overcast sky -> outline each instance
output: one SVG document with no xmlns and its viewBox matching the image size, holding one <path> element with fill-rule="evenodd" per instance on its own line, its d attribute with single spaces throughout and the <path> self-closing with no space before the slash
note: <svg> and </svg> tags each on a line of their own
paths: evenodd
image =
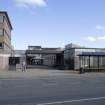
<svg viewBox="0 0 105 105">
<path fill-rule="evenodd" d="M 105 0 L 0 0 L 0 9 L 8 12 L 11 21 L 13 26 L 12 37 L 12 44 L 14 45 L 15 49 L 26 49 L 28 45 L 40 45 L 44 47 L 65 47 L 63 46 L 70 43 L 74 43 L 89 47 L 105 47 Z"/>
</svg>

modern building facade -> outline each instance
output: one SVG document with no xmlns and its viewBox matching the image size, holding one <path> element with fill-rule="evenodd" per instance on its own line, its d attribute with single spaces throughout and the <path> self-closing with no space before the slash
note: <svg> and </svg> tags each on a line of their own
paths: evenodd
<svg viewBox="0 0 105 105">
<path fill-rule="evenodd" d="M 94 51 L 96 52 L 83 52 L 77 56 L 79 56 L 80 65 L 80 69 L 81 68 L 85 71 L 99 71 L 97 72 L 101 71 L 105 71 L 105 52 L 100 51 L 102 52 L 97 51 L 99 52 Z"/>
<path fill-rule="evenodd" d="M 0 70 L 7 69 L 8 67 L 8 58 L 9 56 L 13 56 L 14 50 L 13 52 L 13 48 L 11 44 L 11 34 L 12 26 L 8 15 L 7 12 L 3 11 L 0 11 Z"/>
<path fill-rule="evenodd" d="M 65 67 L 66 69 L 75 70 L 79 70 L 81 65 L 82 68 L 82 66 L 87 67 L 91 66 L 96 67 L 97 67 L 98 58 L 97 57 L 93 55 L 94 56 L 91 55 L 90 59 L 88 55 L 86 58 L 86 55 L 83 59 L 83 56 L 81 60 L 79 55 L 82 55 L 84 53 L 91 53 L 89 52 L 93 53 L 91 52 L 95 53 L 99 52 L 97 53 L 101 53 L 105 52 L 105 48 L 90 48 L 82 47 L 77 45 L 71 44 L 68 45 L 66 45 L 64 52 L 64 57 Z M 101 62 L 100 60 L 101 64 L 102 65 L 103 65 L 105 69 L 105 57 L 101 57 Z M 84 61 L 86 62 L 83 62 Z"/>
<path fill-rule="evenodd" d="M 63 57 L 63 50 L 60 48 L 43 48 L 40 46 L 30 46 L 29 46 L 27 51 L 26 49 L 26 59 L 27 65 L 41 65 L 54 67 L 53 66 L 63 65 L 63 60 L 64 62 Z"/>
</svg>

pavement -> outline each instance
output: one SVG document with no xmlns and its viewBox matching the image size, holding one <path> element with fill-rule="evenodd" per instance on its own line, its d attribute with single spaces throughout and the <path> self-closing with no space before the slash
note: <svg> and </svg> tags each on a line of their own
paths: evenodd
<svg viewBox="0 0 105 105">
<path fill-rule="evenodd" d="M 105 73 L 88 73 L 82 74 L 74 73 L 69 71 L 51 70 L 31 69 L 33 70 L 27 70 L 27 72 L 15 71 L 0 71 L 0 105 L 104 105 L 105 103 Z"/>
<path fill-rule="evenodd" d="M 65 75 L 77 74 L 80 72 L 76 71 L 78 72 L 71 70 L 72 71 L 68 70 L 64 70 L 66 71 L 62 70 L 48 69 L 27 69 L 26 72 L 22 72 L 22 70 L 21 69 L 17 69 L 15 72 L 14 70 L 12 71 L 13 70 L 7 71 L 9 70 L 1 71 L 0 72 L 0 79 L 26 79 L 33 78 L 42 77 L 49 76 L 53 76 L 56 75 L 54 76 L 60 75 L 58 76 L 62 75 L 60 76 Z"/>
</svg>

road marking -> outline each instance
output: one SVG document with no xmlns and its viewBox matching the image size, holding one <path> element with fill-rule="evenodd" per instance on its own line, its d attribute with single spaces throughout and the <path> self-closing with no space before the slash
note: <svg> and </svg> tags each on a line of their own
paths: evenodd
<svg viewBox="0 0 105 105">
<path fill-rule="evenodd" d="M 105 99 L 105 97 L 98 97 L 96 98 L 91 98 L 83 99 L 73 100 L 63 101 L 59 101 L 48 103 L 41 103 L 36 105 L 47 105 L 60 104 L 67 103 L 78 102 L 87 101 L 91 101 L 98 100 Z"/>
</svg>

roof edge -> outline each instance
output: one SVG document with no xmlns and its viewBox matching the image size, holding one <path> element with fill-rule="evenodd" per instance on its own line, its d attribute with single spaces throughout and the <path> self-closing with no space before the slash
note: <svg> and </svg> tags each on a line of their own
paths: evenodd
<svg viewBox="0 0 105 105">
<path fill-rule="evenodd" d="M 12 31 L 13 28 L 11 24 L 11 22 L 7 12 L 5 11 L 0 11 L 0 13 L 4 13 L 6 16 L 11 29 Z"/>
</svg>

